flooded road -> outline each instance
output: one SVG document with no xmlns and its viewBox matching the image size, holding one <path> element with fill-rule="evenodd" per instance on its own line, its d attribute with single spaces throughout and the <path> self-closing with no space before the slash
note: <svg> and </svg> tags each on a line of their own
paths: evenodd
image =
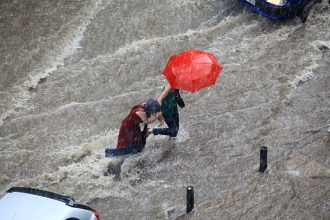
<svg viewBox="0 0 330 220">
<path fill-rule="evenodd" d="M 139 1 L 126 0 L 118 1 L 105 0 L 87 1 L 13 1 L 3 0 L 0 4 L 0 61 L 0 185 L 1 195 L 12 186 L 35 187 L 71 196 L 79 202 L 95 207 L 104 219 L 327 219 L 330 212 L 330 28 L 330 7 L 326 0 L 314 7 L 307 22 L 303 25 L 298 18 L 282 22 L 274 22 L 243 8 L 238 1 L 223 0 Z M 162 73 L 169 56 L 188 49 L 197 49 L 213 53 L 223 67 L 216 85 L 195 93 L 181 92 L 187 106 L 180 110 L 180 130 L 176 141 L 169 141 L 167 137 L 150 136 L 143 153 L 119 158 L 104 158 L 104 151 L 106 147 L 115 148 L 121 121 L 133 105 L 152 97 L 157 98 L 163 87 Z M 185 216 L 186 188 L 189 184 L 195 188 L 195 211 Z M 268 167 L 264 175 L 258 172 L 260 146 L 268 146 Z M 114 167 L 119 172 L 115 175 L 108 170 Z"/>
</svg>

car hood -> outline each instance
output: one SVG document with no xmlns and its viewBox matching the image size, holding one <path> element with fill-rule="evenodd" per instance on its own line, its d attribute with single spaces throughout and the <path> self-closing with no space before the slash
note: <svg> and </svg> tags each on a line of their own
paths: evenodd
<svg viewBox="0 0 330 220">
<path fill-rule="evenodd" d="M 4 195 L 0 202 L 0 219 L 13 220 L 58 220 L 66 208 L 66 204 L 62 202 L 55 200 L 33 195 L 15 192 Z"/>
</svg>

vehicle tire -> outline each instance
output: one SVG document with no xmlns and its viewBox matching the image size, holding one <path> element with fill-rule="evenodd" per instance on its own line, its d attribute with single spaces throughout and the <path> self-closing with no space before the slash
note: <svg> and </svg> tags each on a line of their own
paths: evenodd
<svg viewBox="0 0 330 220">
<path fill-rule="evenodd" d="M 304 23 L 306 22 L 310 12 L 312 8 L 315 4 L 315 1 L 312 0 L 312 1 L 307 2 L 303 7 L 301 10 L 299 15 L 302 22 Z"/>
</svg>

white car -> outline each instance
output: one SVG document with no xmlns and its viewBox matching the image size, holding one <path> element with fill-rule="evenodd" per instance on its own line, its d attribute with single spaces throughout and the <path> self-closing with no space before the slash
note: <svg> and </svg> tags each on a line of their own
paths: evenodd
<svg viewBox="0 0 330 220">
<path fill-rule="evenodd" d="M 74 199 L 69 197 L 46 191 L 32 188 L 22 187 L 14 187 L 9 189 L 5 195 L 0 199 L 0 219 L 3 220 L 100 220 L 100 216 L 98 212 L 88 206 L 75 203 Z"/>
</svg>

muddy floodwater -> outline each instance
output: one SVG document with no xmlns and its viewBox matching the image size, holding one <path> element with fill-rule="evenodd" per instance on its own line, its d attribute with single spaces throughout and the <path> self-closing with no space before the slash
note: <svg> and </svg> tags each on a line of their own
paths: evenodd
<svg viewBox="0 0 330 220">
<path fill-rule="evenodd" d="M 0 195 L 13 186 L 33 187 L 71 196 L 78 202 L 97 208 L 103 220 L 184 219 L 198 220 L 253 219 L 329 219 L 330 212 L 330 5 L 324 0 L 313 8 L 308 19 L 304 24 L 297 18 L 280 22 L 275 22 L 244 8 L 237 0 L 98 0 L 60 1 L 46 0 L 0 0 Z M 121 122 L 132 106 L 160 94 L 164 84 L 162 72 L 170 56 L 188 49 L 196 49 L 213 53 L 223 68 L 215 85 L 194 93 L 180 92 L 187 106 L 180 110 L 180 131 L 175 141 L 167 137 L 150 135 L 145 148 L 140 154 L 105 159 L 104 148 L 115 148 Z M 194 186 L 195 209 L 186 215 L 186 186 Z M 258 172 L 261 145 L 268 148 L 268 166 L 265 173 Z"/>
</svg>

